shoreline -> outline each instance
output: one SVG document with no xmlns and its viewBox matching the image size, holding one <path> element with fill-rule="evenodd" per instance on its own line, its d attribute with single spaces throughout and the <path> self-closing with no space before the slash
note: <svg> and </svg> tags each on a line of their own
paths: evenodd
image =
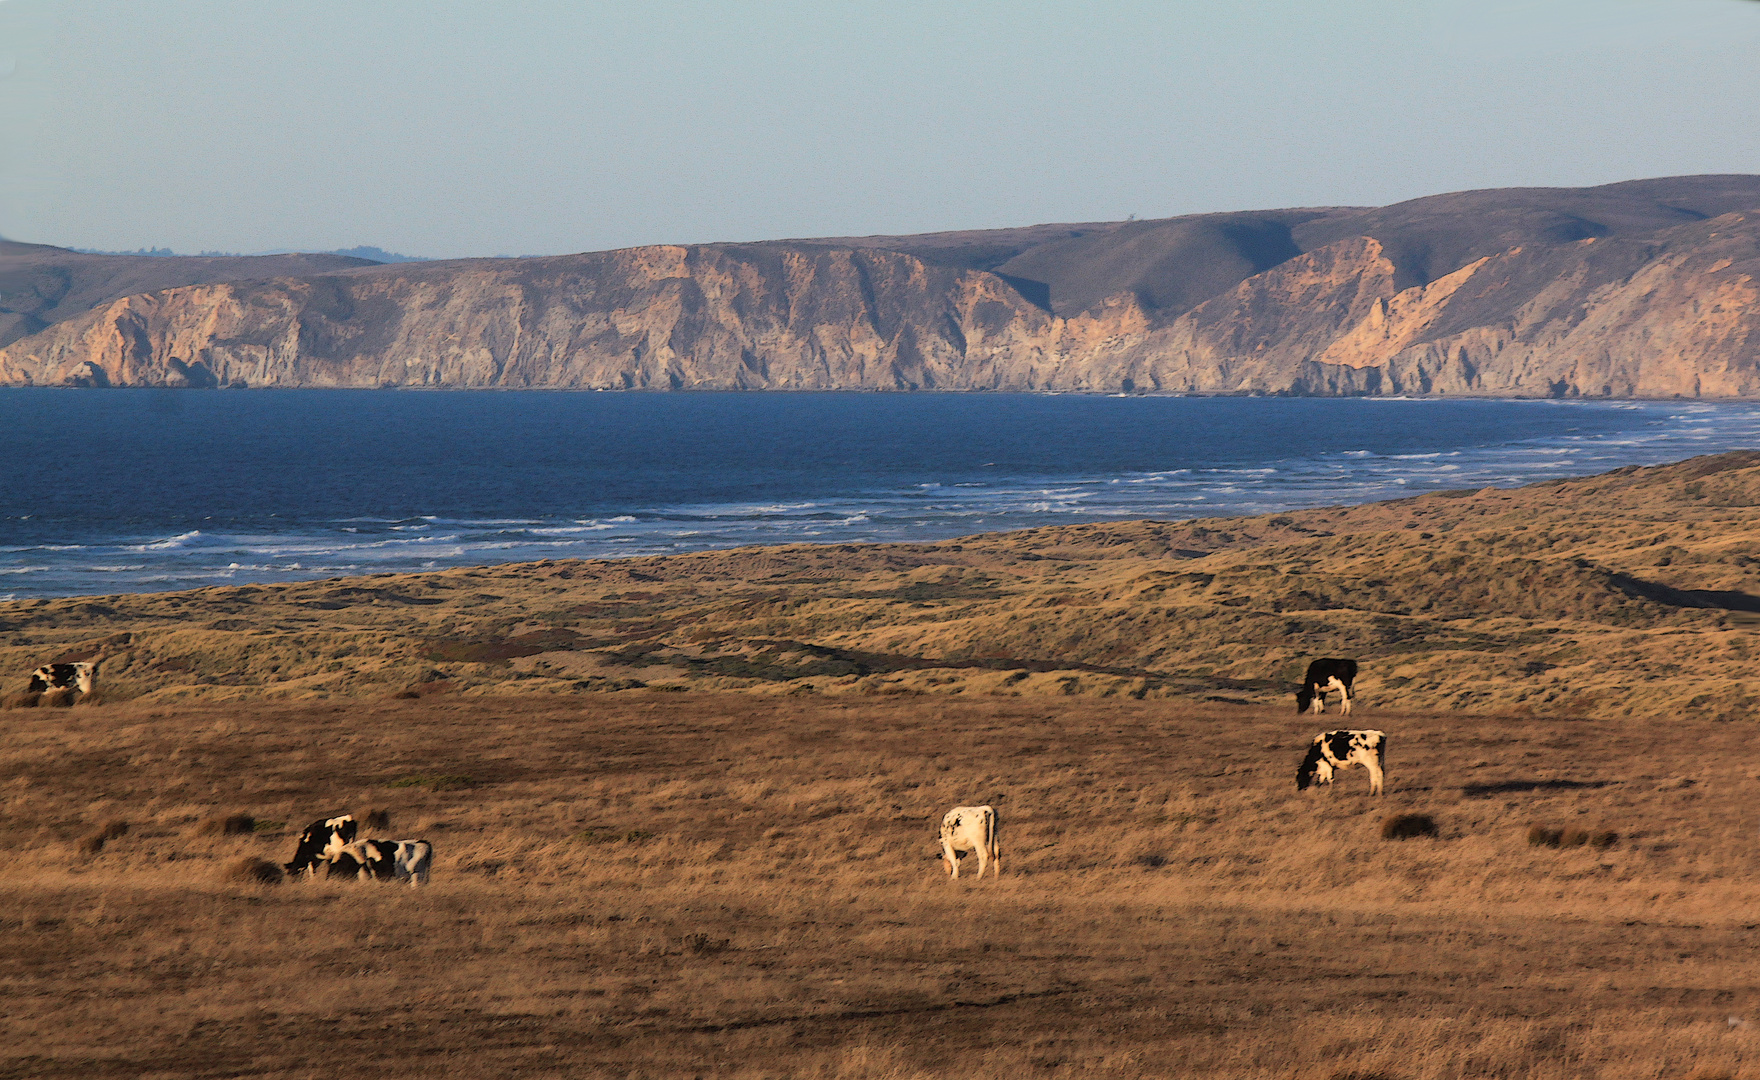
<svg viewBox="0 0 1760 1080">
<path fill-rule="evenodd" d="M 1401 399 L 1355 401 L 1118 399 L 1055 395 L 852 397 L 847 395 L 610 397 L 322 394 L 299 391 L 257 397 L 12 395 L 15 418 L 0 447 L 16 466 L 1 495 L 0 597 L 93 596 L 571 558 L 617 558 L 791 543 L 930 542 L 1052 524 L 1199 520 L 1362 504 L 1429 491 L 1511 485 L 1760 445 L 1760 407 L 1753 404 Z M 86 492 L 80 499 L 41 500 L 44 489 Z"/>
<path fill-rule="evenodd" d="M 1760 591 L 1746 565 L 1760 538 L 1760 453 L 1741 452 L 1510 489 L 1440 492 L 1383 502 L 1226 519 L 1055 526 L 921 543 L 780 545 L 608 560 L 555 560 L 271 585 L 214 586 L 188 591 L 0 603 L 0 691 L 45 661 L 101 660 L 106 694 L 155 701 L 709 690 L 770 694 L 1027 694 L 1180 699 L 1260 706 L 1284 701 L 1308 656 L 1354 656 L 1365 665 L 1358 692 L 1371 707 L 1572 715 L 1752 717 L 1747 642 L 1760 621 Z"/>
</svg>

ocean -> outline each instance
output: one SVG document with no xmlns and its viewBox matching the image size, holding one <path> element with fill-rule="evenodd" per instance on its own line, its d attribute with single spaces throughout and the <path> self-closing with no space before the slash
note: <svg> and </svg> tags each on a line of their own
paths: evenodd
<svg viewBox="0 0 1760 1080">
<path fill-rule="evenodd" d="M 1393 498 L 1435 490 L 1505 486 L 1760 445 L 1760 403 L 1149 397 L 1005 394 L 238 391 L 0 389 L 0 599 L 113 594 L 531 560 L 663 554 L 753 544 L 927 540 L 1053 524 L 1238 515 Z"/>
</svg>

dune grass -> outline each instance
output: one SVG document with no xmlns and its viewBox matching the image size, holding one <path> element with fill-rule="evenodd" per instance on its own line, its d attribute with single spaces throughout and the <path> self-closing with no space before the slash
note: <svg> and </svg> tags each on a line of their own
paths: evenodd
<svg viewBox="0 0 1760 1080">
<path fill-rule="evenodd" d="M 102 695 L 113 701 L 362 699 L 716 690 L 772 694 L 1174 698 L 1270 706 L 1287 702 L 1309 658 L 1346 655 L 1364 663 L 1356 688 L 1365 703 L 1388 709 L 1448 709 L 1490 714 L 1750 718 L 1760 705 L 1750 686 L 1760 622 L 1760 454 L 1743 452 L 1504 491 L 1447 492 L 1382 503 L 1224 520 L 1105 523 L 976 536 L 932 544 L 796 545 L 621 560 L 565 561 L 162 594 L 0 602 L 0 704 L 16 703 L 26 674 L 45 661 L 100 660 Z M 411 770 L 411 782 L 445 782 L 474 775 Z"/>
</svg>

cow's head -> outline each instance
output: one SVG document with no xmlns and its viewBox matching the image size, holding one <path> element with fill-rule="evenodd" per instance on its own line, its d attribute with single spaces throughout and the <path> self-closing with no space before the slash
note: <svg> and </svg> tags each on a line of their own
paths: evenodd
<svg viewBox="0 0 1760 1080">
<path fill-rule="evenodd" d="M 1311 687 L 1305 686 L 1294 694 L 1298 708 L 1298 713 L 1305 713 L 1310 710 L 1314 697 L 1314 692 Z"/>
<path fill-rule="evenodd" d="M 98 667 L 98 661 L 74 663 L 74 680 L 76 689 L 83 695 L 91 694 L 94 690 Z"/>
<path fill-rule="evenodd" d="M 1333 768 L 1330 762 L 1326 761 L 1323 755 L 1321 746 L 1317 742 L 1310 746 L 1308 753 L 1297 770 L 1296 781 L 1298 790 L 1305 790 L 1313 784 L 1330 784 L 1333 779 Z"/>
</svg>

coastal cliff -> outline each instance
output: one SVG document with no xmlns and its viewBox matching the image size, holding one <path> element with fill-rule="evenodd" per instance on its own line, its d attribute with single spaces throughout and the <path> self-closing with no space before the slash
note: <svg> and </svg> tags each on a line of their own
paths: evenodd
<svg viewBox="0 0 1760 1080">
<path fill-rule="evenodd" d="M 203 281 L 101 298 L 79 313 L 18 314 L 23 332 L 0 349 L 0 385 L 657 389 L 830 389 L 1665 397 L 1757 396 L 1760 386 L 1760 177 L 1643 182 L 1581 191 L 1467 193 L 1372 211 L 1326 209 L 917 237 L 649 247 L 571 256 L 358 266 L 243 280 Z"/>
</svg>

